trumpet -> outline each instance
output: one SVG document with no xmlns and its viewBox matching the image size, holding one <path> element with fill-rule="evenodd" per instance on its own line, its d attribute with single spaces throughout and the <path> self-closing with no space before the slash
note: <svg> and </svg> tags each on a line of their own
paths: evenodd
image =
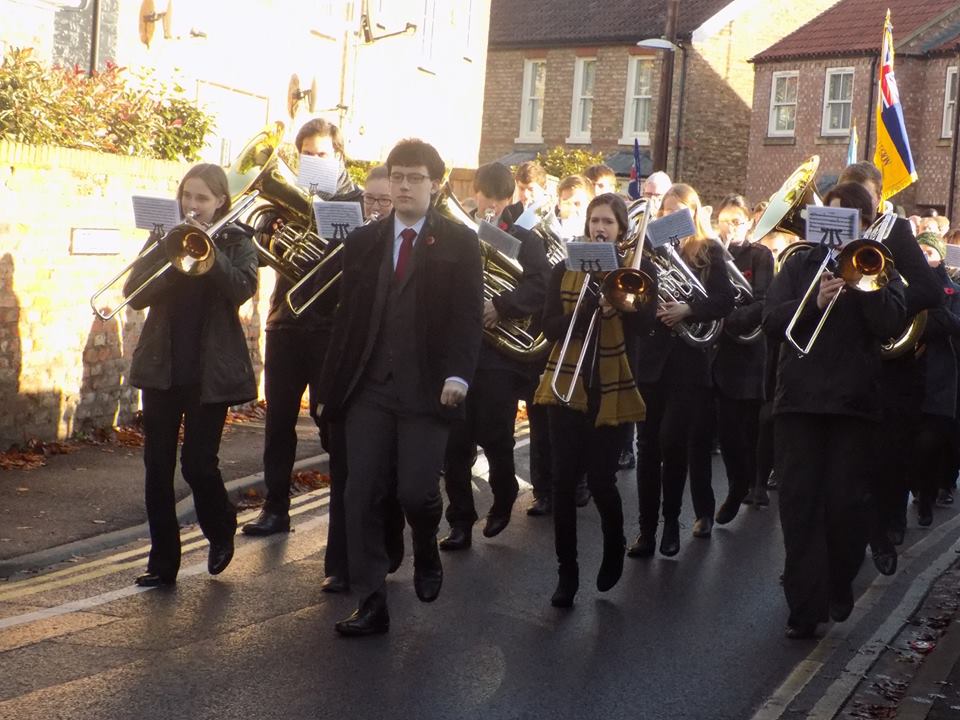
<svg viewBox="0 0 960 720">
<path fill-rule="evenodd" d="M 187 221 L 178 225 L 144 249 L 141 253 L 95 293 L 89 300 L 95 314 L 104 321 L 112 319 L 137 296 L 171 267 L 187 276 L 200 276 L 212 269 L 216 255 L 214 239 L 220 230 L 243 214 L 257 198 L 258 193 L 254 192 L 235 205 L 222 219 L 205 228 L 198 226 L 192 213 L 187 214 Z M 125 298 L 114 310 L 106 311 L 99 307 L 99 299 L 113 287 L 115 283 L 137 264 L 148 259 L 160 261 L 160 265 L 150 276 L 129 292 L 125 292 Z"/>
<path fill-rule="evenodd" d="M 809 355 L 836 303 L 840 295 L 847 287 L 862 292 L 871 292 L 882 289 L 888 284 L 894 265 L 888 249 L 881 243 L 874 240 L 860 239 L 849 243 L 838 252 L 834 249 L 829 249 L 806 291 L 796 311 L 787 326 L 785 335 L 788 342 L 802 356 Z M 806 344 L 801 346 L 793 335 L 793 331 L 808 302 L 818 287 L 822 273 L 832 266 L 835 270 L 835 274 L 845 280 L 847 285 L 834 295 L 824 309 L 814 331 Z"/>
</svg>

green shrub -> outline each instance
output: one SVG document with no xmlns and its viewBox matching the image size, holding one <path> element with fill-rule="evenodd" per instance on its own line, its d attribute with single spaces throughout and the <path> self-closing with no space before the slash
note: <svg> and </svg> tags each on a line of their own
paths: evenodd
<svg viewBox="0 0 960 720">
<path fill-rule="evenodd" d="M 372 168 L 380 164 L 379 162 L 368 161 L 348 159 L 346 163 L 346 168 L 349 175 L 355 184 L 359 187 L 363 187 L 365 183 L 367 175 Z"/>
<path fill-rule="evenodd" d="M 590 153 L 581 149 L 568 149 L 563 146 L 556 146 L 543 153 L 538 153 L 536 160 L 543 166 L 547 173 L 561 179 L 569 175 L 580 174 L 589 166 L 604 163 L 604 157 L 602 153 Z"/>
<path fill-rule="evenodd" d="M 46 67 L 32 58 L 32 49 L 11 48 L 6 54 L 0 67 L 0 138 L 32 145 L 53 145 L 124 155 L 170 160 L 196 161 L 204 145 L 206 135 L 214 127 L 213 118 L 184 96 L 184 89 L 177 85 L 170 86 L 153 78 L 150 72 L 137 74 L 109 63 L 105 71 L 89 76 L 78 68 Z"/>
</svg>

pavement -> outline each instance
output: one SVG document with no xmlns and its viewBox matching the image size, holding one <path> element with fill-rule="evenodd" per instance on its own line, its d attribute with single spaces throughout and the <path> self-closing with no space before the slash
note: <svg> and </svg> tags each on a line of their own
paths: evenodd
<svg viewBox="0 0 960 720">
<path fill-rule="evenodd" d="M 143 448 L 113 442 L 74 442 L 53 446 L 59 453 L 46 456 L 46 465 L 30 470 L 0 470 L 0 579 L 17 572 L 35 570 L 66 561 L 76 562 L 91 553 L 137 539 L 149 537 L 143 496 Z M 220 468 L 234 501 L 255 501 L 254 493 L 262 494 L 263 419 L 255 414 L 233 414 L 225 429 L 220 448 Z M 297 426 L 298 441 L 296 470 L 326 469 L 326 456 L 320 443 L 315 424 L 306 413 L 302 413 Z M 178 467 L 175 482 L 180 524 L 193 523 L 195 516 L 191 495 Z"/>
<path fill-rule="evenodd" d="M 346 706 L 353 717 L 616 718 L 906 718 L 941 720 L 960 719 L 960 511 L 938 508 L 933 529 L 918 529 L 913 518 L 896 576 L 877 576 L 868 557 L 856 582 L 857 607 L 848 622 L 824 626 L 817 641 L 793 642 L 783 639 L 784 604 L 777 577 L 783 564 L 775 497 L 769 510 L 747 509 L 707 541 L 688 538 L 692 520 L 687 502 L 681 555 L 627 563 L 624 579 L 609 595 L 598 595 L 591 586 L 599 550 L 597 517 L 592 505 L 580 511 L 582 588 L 573 614 L 559 614 L 545 603 L 555 582 L 550 519 L 526 518 L 527 494 L 518 501 L 510 528 L 492 541 L 475 532 L 473 550 L 445 556 L 445 596 L 429 608 L 410 598 L 411 557 L 391 583 L 393 627 L 388 637 L 358 644 L 338 641 L 330 628 L 356 601 L 319 594 L 328 490 L 309 491 L 294 499 L 295 533 L 263 539 L 238 538 L 237 557 L 224 576 L 206 578 L 205 543 L 195 527 L 188 488 L 178 476 L 176 488 L 186 556 L 175 592 L 146 592 L 129 584 L 148 547 L 142 496 L 142 448 L 113 444 L 80 444 L 35 470 L 0 470 L 0 679 L 0 717 L 124 718 L 129 717 L 341 717 Z M 262 418 L 230 423 L 221 446 L 221 468 L 235 498 L 246 501 L 261 486 Z M 298 425 L 298 468 L 323 471 L 327 463 L 312 422 L 305 414 Z M 636 502 L 632 473 L 620 473 L 629 536 Z M 483 456 L 474 468 L 480 513 L 491 501 Z M 721 462 L 714 462 L 714 487 L 720 497 L 726 485 Z M 410 694 L 409 678 L 444 677 Z M 519 477 L 528 477 L 522 439 L 517 454 Z M 261 704 L 263 687 L 277 689 L 269 707 Z M 191 694 L 181 693 L 182 678 L 191 677 Z"/>
</svg>

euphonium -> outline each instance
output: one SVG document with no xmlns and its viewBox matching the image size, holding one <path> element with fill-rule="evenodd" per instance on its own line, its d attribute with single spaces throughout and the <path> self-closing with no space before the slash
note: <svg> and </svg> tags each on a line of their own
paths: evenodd
<svg viewBox="0 0 960 720">
<path fill-rule="evenodd" d="M 686 264 L 675 249 L 668 243 L 653 251 L 651 257 L 657 270 L 658 280 L 658 294 L 661 302 L 679 302 L 688 303 L 697 298 L 705 300 L 708 296 L 706 290 L 695 274 Z M 672 328 L 685 342 L 693 347 L 705 347 L 713 343 L 723 328 L 723 319 L 710 321 L 685 321 Z"/>
<path fill-rule="evenodd" d="M 730 253 L 725 250 L 725 261 L 730 279 L 735 291 L 735 307 L 739 308 L 752 302 L 753 298 L 752 286 L 739 269 Z M 754 329 L 742 334 L 727 333 L 738 343 L 743 344 L 751 344 L 759 340 L 762 335 L 762 326 L 758 324 Z"/>
<path fill-rule="evenodd" d="M 521 361 L 536 361 L 547 351 L 549 343 L 542 333 L 533 334 L 534 318 L 512 319 L 502 318 L 493 328 L 484 328 L 483 334 L 486 341 L 508 356 Z M 523 269 L 519 262 L 505 255 L 489 244 L 480 240 L 483 262 L 483 298 L 488 301 L 499 295 L 516 289 L 521 281 Z M 468 227 L 477 232 L 480 226 L 461 205 L 448 182 L 441 187 L 433 202 L 434 208 L 447 217 Z"/>
</svg>

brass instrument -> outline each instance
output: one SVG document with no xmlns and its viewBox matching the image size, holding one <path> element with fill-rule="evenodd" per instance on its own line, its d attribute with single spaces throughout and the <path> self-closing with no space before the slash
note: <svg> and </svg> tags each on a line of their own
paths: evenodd
<svg viewBox="0 0 960 720">
<path fill-rule="evenodd" d="M 144 249 L 141 253 L 95 293 L 89 300 L 94 313 L 104 321 L 110 320 L 156 279 L 165 273 L 171 267 L 187 276 L 199 276 L 209 272 L 215 261 L 216 251 L 213 239 L 220 230 L 243 214 L 255 200 L 257 196 L 255 192 L 234 207 L 221 219 L 209 227 L 202 228 L 194 224 L 193 214 L 188 214 L 188 221 L 178 225 Z M 125 299 L 110 312 L 98 308 L 98 299 L 112 288 L 114 284 L 138 263 L 149 259 L 160 263 L 157 269 L 137 287 L 125 294 Z"/>
<path fill-rule="evenodd" d="M 294 285 L 286 294 L 287 304 L 294 315 L 299 316 L 317 299 L 338 282 L 341 276 L 339 271 L 317 291 L 301 304 L 294 303 L 294 296 L 319 272 L 335 259 L 342 248 L 342 243 L 335 243 L 319 236 L 315 229 L 311 194 L 297 186 L 296 176 L 279 153 L 284 125 L 278 121 L 257 134 L 242 150 L 228 172 L 228 184 L 232 198 L 237 199 L 256 190 L 267 203 L 255 209 L 247 222 L 255 228 L 254 240 L 260 259 Z M 269 237 L 265 246 L 261 241 L 262 235 Z"/>
<path fill-rule="evenodd" d="M 544 355 L 549 343 L 541 332 L 533 333 L 534 318 L 511 319 L 501 318 L 493 328 L 484 328 L 483 334 L 486 341 L 509 357 L 531 363 Z M 489 244 L 480 240 L 483 263 L 483 293 L 485 301 L 491 301 L 495 296 L 517 289 L 523 274 L 523 269 L 519 262 L 505 255 Z M 449 219 L 467 226 L 477 233 L 479 225 L 462 206 L 454 194 L 448 181 L 440 189 L 433 201 L 434 208 Z"/>
<path fill-rule="evenodd" d="M 729 252 L 725 250 L 725 261 L 730 279 L 735 291 L 735 307 L 741 307 L 752 302 L 754 298 L 751 284 L 741 272 Z M 752 344 L 762 338 L 762 327 L 759 323 L 756 328 L 742 334 L 727 333 L 739 344 Z"/>
<path fill-rule="evenodd" d="M 807 205 L 822 205 L 822 201 L 816 191 L 814 181 L 820 162 L 819 155 L 813 155 L 798 167 L 784 182 L 780 189 L 770 197 L 768 206 L 754 228 L 752 239 L 755 243 L 771 232 L 777 231 L 800 237 L 806 236 L 804 211 Z"/>
<path fill-rule="evenodd" d="M 887 248 L 881 243 L 874 240 L 862 239 L 851 242 L 838 252 L 830 248 L 815 274 L 796 311 L 787 326 L 785 335 L 787 342 L 803 356 L 810 353 L 840 294 L 848 288 L 863 292 L 871 292 L 881 289 L 888 284 L 893 266 L 893 260 Z M 831 298 L 806 345 L 801 346 L 793 336 L 793 331 L 811 297 L 818 289 L 822 272 L 835 265 L 835 275 L 845 280 L 847 285 Z"/>
<path fill-rule="evenodd" d="M 686 264 L 672 245 L 667 244 L 653 251 L 650 256 L 657 270 L 658 280 L 658 294 L 661 302 L 680 302 L 687 303 L 696 298 L 704 299 L 708 297 L 706 290 L 696 275 Z M 691 347 L 705 347 L 712 344 L 722 330 L 723 319 L 710 321 L 685 321 L 672 328 Z"/>
<path fill-rule="evenodd" d="M 567 255 L 565 245 L 561 235 L 558 219 L 547 202 L 547 211 L 540 214 L 540 220 L 531 230 L 543 239 L 548 262 L 551 267 L 566 260 Z"/>
</svg>

